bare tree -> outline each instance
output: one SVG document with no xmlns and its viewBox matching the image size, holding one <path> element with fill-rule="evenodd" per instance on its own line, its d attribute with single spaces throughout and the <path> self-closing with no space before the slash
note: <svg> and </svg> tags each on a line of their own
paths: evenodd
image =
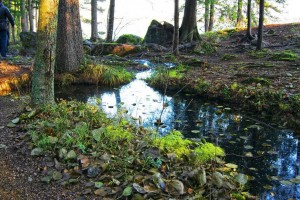
<svg viewBox="0 0 300 200">
<path fill-rule="evenodd" d="M 173 44 L 172 48 L 174 56 L 175 55 L 179 55 L 179 51 L 178 47 L 179 43 L 179 0 L 174 0 L 175 5 L 174 6 L 174 29 L 173 40 Z"/>
<path fill-rule="evenodd" d="M 114 18 L 115 4 L 115 0 L 110 0 L 109 13 L 108 23 L 107 36 L 106 41 L 108 42 L 112 42 L 113 36 L 114 22 Z"/>
</svg>

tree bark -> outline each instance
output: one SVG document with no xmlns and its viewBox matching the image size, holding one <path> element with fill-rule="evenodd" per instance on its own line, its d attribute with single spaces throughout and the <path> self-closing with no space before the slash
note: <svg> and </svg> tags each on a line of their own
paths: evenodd
<svg viewBox="0 0 300 200">
<path fill-rule="evenodd" d="M 197 0 L 186 0 L 185 5 L 184 14 L 181 26 L 179 30 L 180 39 L 180 42 L 186 42 L 199 41 L 201 40 L 197 27 L 196 20 L 196 16 Z"/>
<path fill-rule="evenodd" d="M 210 0 L 205 0 L 205 8 L 204 21 L 205 19 L 204 28 L 206 33 L 208 31 L 209 21 L 209 9 L 210 11 L 209 7 L 210 3 L 209 4 Z"/>
<path fill-rule="evenodd" d="M 98 28 L 97 11 L 97 0 L 91 0 L 91 41 L 96 41 L 98 38 Z"/>
<path fill-rule="evenodd" d="M 264 0 L 260 0 L 259 7 L 259 20 L 258 35 L 257 46 L 257 50 L 261 50 L 262 49 L 263 35 L 263 30 L 264 14 Z"/>
<path fill-rule="evenodd" d="M 212 31 L 213 30 L 214 22 L 215 7 L 215 0 L 211 0 L 210 5 L 210 11 L 209 20 L 209 24 L 208 31 Z"/>
<path fill-rule="evenodd" d="M 251 0 L 248 0 L 247 7 L 247 31 L 246 38 L 250 40 L 253 40 L 254 38 L 251 33 L 251 2 L 252 4 Z"/>
<path fill-rule="evenodd" d="M 21 13 L 21 24 L 22 32 L 27 32 L 28 30 L 28 24 L 26 14 L 26 7 L 25 0 L 21 0 L 20 4 L 21 3 L 20 9 Z"/>
<path fill-rule="evenodd" d="M 108 25 L 107 33 L 107 37 L 106 41 L 108 42 L 112 42 L 113 40 L 113 36 L 114 20 L 114 16 L 115 4 L 115 0 L 110 0 L 109 14 Z"/>
<path fill-rule="evenodd" d="M 173 53 L 175 56 L 179 55 L 179 51 L 178 47 L 179 43 L 179 0 L 174 0 L 174 29 L 173 39 L 173 43 L 172 50 L 173 48 Z"/>
<path fill-rule="evenodd" d="M 32 0 L 28 0 L 28 10 L 29 22 L 30 32 L 33 32 L 34 30 L 34 24 L 33 9 L 33 5 Z"/>
<path fill-rule="evenodd" d="M 237 21 L 236 26 L 237 28 L 241 27 L 243 18 L 242 10 L 243 6 L 243 0 L 238 0 L 238 4 L 237 15 Z"/>
<path fill-rule="evenodd" d="M 33 70 L 32 81 L 31 99 L 31 103 L 35 106 L 37 106 L 54 103 L 54 56 L 55 48 L 56 28 L 57 20 L 56 22 L 57 8 L 57 0 L 40 0 L 40 8 L 38 25 L 37 38 L 37 48 Z"/>
<path fill-rule="evenodd" d="M 82 32 L 79 11 L 79 0 L 59 0 L 58 17 L 57 38 L 56 61 L 56 68 L 58 72 L 69 72 L 78 70 L 80 66 L 83 62 L 84 54 L 83 45 Z"/>
</svg>

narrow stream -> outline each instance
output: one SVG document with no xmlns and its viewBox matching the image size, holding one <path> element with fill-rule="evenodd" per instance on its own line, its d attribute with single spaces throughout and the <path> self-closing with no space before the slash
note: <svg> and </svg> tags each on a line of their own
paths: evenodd
<svg viewBox="0 0 300 200">
<path fill-rule="evenodd" d="M 126 109 L 131 117 L 144 126 L 156 129 L 154 122 L 161 117 L 161 121 L 165 124 L 158 129 L 161 134 L 167 134 L 170 130 L 175 129 L 180 130 L 188 138 L 205 139 L 221 146 L 227 154 L 225 160 L 229 163 L 233 163 L 239 166 L 238 171 L 254 177 L 249 183 L 249 190 L 251 194 L 259 195 L 261 199 L 276 200 L 281 199 L 285 200 L 290 199 L 300 199 L 300 164 L 298 139 L 294 136 L 292 131 L 275 128 L 262 123 L 245 115 L 231 112 L 230 108 L 219 106 L 215 106 L 210 103 L 203 102 L 200 100 L 182 96 L 175 97 L 165 96 L 147 85 L 143 79 L 150 76 L 153 70 L 152 69 L 138 73 L 135 80 L 119 88 L 111 89 L 95 88 L 95 86 L 75 86 L 56 92 L 56 98 L 70 98 L 88 102 L 94 103 L 96 97 L 101 99 L 101 108 L 110 116 L 115 116 L 120 109 Z M 147 61 L 143 63 L 150 65 Z"/>
</svg>

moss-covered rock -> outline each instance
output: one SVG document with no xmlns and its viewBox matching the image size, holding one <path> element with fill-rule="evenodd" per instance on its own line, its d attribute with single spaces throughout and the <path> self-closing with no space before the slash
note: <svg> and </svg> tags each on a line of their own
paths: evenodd
<svg viewBox="0 0 300 200">
<path fill-rule="evenodd" d="M 125 34 L 123 35 L 122 35 L 118 38 L 116 42 L 118 43 L 125 44 L 140 45 L 142 43 L 143 39 L 141 37 L 131 34 Z"/>
</svg>

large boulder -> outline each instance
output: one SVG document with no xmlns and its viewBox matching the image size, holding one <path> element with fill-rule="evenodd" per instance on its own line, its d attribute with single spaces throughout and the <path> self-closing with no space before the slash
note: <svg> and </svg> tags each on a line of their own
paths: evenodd
<svg viewBox="0 0 300 200">
<path fill-rule="evenodd" d="M 22 54 L 33 54 L 35 53 L 37 37 L 37 33 L 35 32 L 21 32 L 20 34 L 20 38 L 22 45 L 23 49 L 21 51 Z"/>
<path fill-rule="evenodd" d="M 144 43 L 153 43 L 158 44 L 163 46 L 167 46 L 172 44 L 174 30 L 174 26 L 172 24 L 165 22 L 162 24 L 155 20 L 152 20 L 152 21 L 149 27 L 148 28 L 146 35 L 144 39 Z"/>
</svg>

